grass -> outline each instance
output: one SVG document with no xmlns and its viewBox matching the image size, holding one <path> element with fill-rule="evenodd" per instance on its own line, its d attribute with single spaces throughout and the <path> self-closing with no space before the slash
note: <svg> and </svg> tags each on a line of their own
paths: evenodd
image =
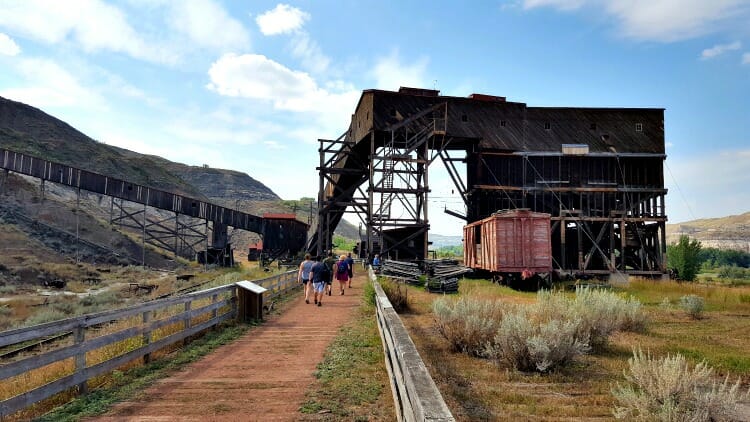
<svg viewBox="0 0 750 422">
<path fill-rule="evenodd" d="M 354 320 L 342 328 L 339 334 L 327 350 L 323 360 L 318 366 L 315 374 L 317 381 L 306 394 L 306 400 L 300 410 L 305 416 L 302 420 L 339 420 L 386 421 L 395 420 L 387 372 L 384 366 L 384 355 L 376 323 L 374 306 L 368 303 L 366 293 L 362 305 L 359 309 Z"/>
<path fill-rule="evenodd" d="M 623 370 L 627 368 L 634 346 L 657 356 L 680 352 L 693 365 L 703 361 L 714 368 L 719 381 L 727 375 L 733 378 L 742 377 L 746 384 L 750 375 L 750 327 L 747 323 L 750 305 L 743 297 L 750 293 L 746 287 L 637 280 L 617 292 L 635 296 L 643 303 L 650 321 L 643 332 L 618 332 L 611 336 L 608 345 L 599 352 L 581 357 L 568 367 L 560 368 L 548 374 L 536 374 L 520 372 L 487 360 L 453 352 L 450 345 L 439 335 L 430 306 L 438 296 L 409 286 L 410 311 L 401 317 L 452 413 L 458 421 L 479 420 L 532 420 L 545 421 L 591 419 L 611 419 L 615 400 L 611 393 L 612 385 L 624 381 Z M 535 294 L 512 291 L 483 280 L 461 280 L 459 296 L 475 296 L 515 303 L 529 303 L 535 301 Z M 666 296 L 674 304 L 679 303 L 679 297 L 693 293 L 705 299 L 706 309 L 701 320 L 694 320 L 677 306 L 660 306 Z"/>
</svg>

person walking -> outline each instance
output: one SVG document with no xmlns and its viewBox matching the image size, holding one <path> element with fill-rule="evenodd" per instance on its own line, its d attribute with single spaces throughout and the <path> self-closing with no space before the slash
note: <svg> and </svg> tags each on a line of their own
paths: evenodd
<svg viewBox="0 0 750 422">
<path fill-rule="evenodd" d="M 337 262 L 333 255 L 333 251 L 329 251 L 327 258 L 323 261 L 326 266 L 328 270 L 329 277 L 326 281 L 326 287 L 328 295 L 331 296 L 332 285 L 333 275 L 333 268 L 335 263 Z"/>
<path fill-rule="evenodd" d="M 348 288 L 351 288 L 351 284 L 353 276 L 353 272 L 354 260 L 351 253 L 348 253 L 347 257 L 346 258 L 346 262 L 348 266 Z"/>
<path fill-rule="evenodd" d="M 300 264 L 298 274 L 298 282 L 303 284 L 305 303 L 309 305 L 309 294 L 312 289 L 311 274 L 311 270 L 315 262 L 311 260 L 311 256 L 308 252 L 304 257 L 304 261 Z"/>
<path fill-rule="evenodd" d="M 349 273 L 348 265 L 346 261 L 346 255 L 341 255 L 339 259 L 334 266 L 334 273 L 336 278 L 339 282 L 340 290 L 340 295 L 344 295 L 344 289 L 349 279 L 348 277 Z"/>
<path fill-rule="evenodd" d="M 328 279 L 328 271 L 326 265 L 320 261 L 320 257 L 318 257 L 316 262 L 313 266 L 311 270 L 312 283 L 313 289 L 314 300 L 314 304 L 318 306 L 322 306 L 322 300 L 324 293 L 325 286 Z"/>
</svg>

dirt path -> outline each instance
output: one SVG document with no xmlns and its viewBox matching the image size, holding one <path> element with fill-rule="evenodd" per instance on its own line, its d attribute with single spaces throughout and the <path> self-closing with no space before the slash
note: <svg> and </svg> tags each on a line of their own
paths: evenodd
<svg viewBox="0 0 750 422">
<path fill-rule="evenodd" d="M 301 291 L 281 315 L 274 316 L 259 327 L 252 329 L 242 337 L 194 363 L 168 378 L 159 381 L 134 400 L 117 404 L 111 411 L 101 417 L 88 419 L 94 421 L 172 421 L 176 420 L 225 421 L 242 421 L 297 420 L 300 416 L 298 410 L 303 401 L 306 389 L 314 380 L 313 373 L 325 350 L 344 323 L 350 319 L 361 300 L 363 274 L 354 278 L 353 288 L 345 290 L 345 296 L 338 295 L 338 283 L 334 281 L 333 296 L 325 296 L 322 307 L 304 303 Z"/>
</svg>

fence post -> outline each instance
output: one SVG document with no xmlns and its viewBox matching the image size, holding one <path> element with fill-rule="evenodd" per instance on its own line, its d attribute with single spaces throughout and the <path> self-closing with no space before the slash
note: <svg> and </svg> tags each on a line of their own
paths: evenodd
<svg viewBox="0 0 750 422">
<path fill-rule="evenodd" d="M 143 345 L 144 347 L 150 344 L 151 338 L 150 322 L 151 316 L 151 311 L 144 311 L 142 317 L 142 319 L 145 331 L 144 332 L 142 338 Z M 143 363 L 147 365 L 150 361 L 151 356 L 149 352 L 143 355 Z"/>
<path fill-rule="evenodd" d="M 80 373 L 84 372 L 86 365 L 86 351 L 82 346 L 81 349 L 75 358 L 75 367 L 76 373 Z M 85 336 L 85 326 L 82 320 L 76 327 L 74 331 L 74 338 L 75 344 L 80 345 L 84 344 Z M 87 380 L 84 380 L 82 383 L 78 384 L 78 394 L 84 395 L 88 393 Z"/>
<path fill-rule="evenodd" d="M 238 290 L 239 288 L 235 285 L 231 292 L 231 312 L 234 319 L 238 319 Z"/>
<path fill-rule="evenodd" d="M 212 312 L 211 316 L 212 320 L 215 320 L 217 318 L 218 314 L 218 309 L 213 309 Z M 211 303 L 214 304 L 217 302 L 218 298 L 218 294 L 213 294 Z M 215 324 L 212 326 L 214 330 L 217 329 L 217 324 Z"/>
<path fill-rule="evenodd" d="M 190 314 L 192 301 L 187 301 L 189 302 L 185 302 L 184 307 L 185 317 L 184 322 L 184 326 L 183 330 L 188 330 L 191 326 L 191 319 Z M 186 337 L 183 341 L 183 345 L 187 345 L 189 343 L 189 339 Z"/>
</svg>

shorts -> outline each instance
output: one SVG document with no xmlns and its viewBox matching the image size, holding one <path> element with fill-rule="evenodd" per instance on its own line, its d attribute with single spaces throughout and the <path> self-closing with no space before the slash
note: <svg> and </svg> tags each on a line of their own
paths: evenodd
<svg viewBox="0 0 750 422">
<path fill-rule="evenodd" d="M 302 284 L 307 284 L 311 281 L 308 279 L 302 279 Z"/>
<path fill-rule="evenodd" d="M 324 287 L 326 283 L 322 282 L 314 282 L 313 285 L 314 292 L 318 293 L 322 293 L 324 291 Z"/>
</svg>

